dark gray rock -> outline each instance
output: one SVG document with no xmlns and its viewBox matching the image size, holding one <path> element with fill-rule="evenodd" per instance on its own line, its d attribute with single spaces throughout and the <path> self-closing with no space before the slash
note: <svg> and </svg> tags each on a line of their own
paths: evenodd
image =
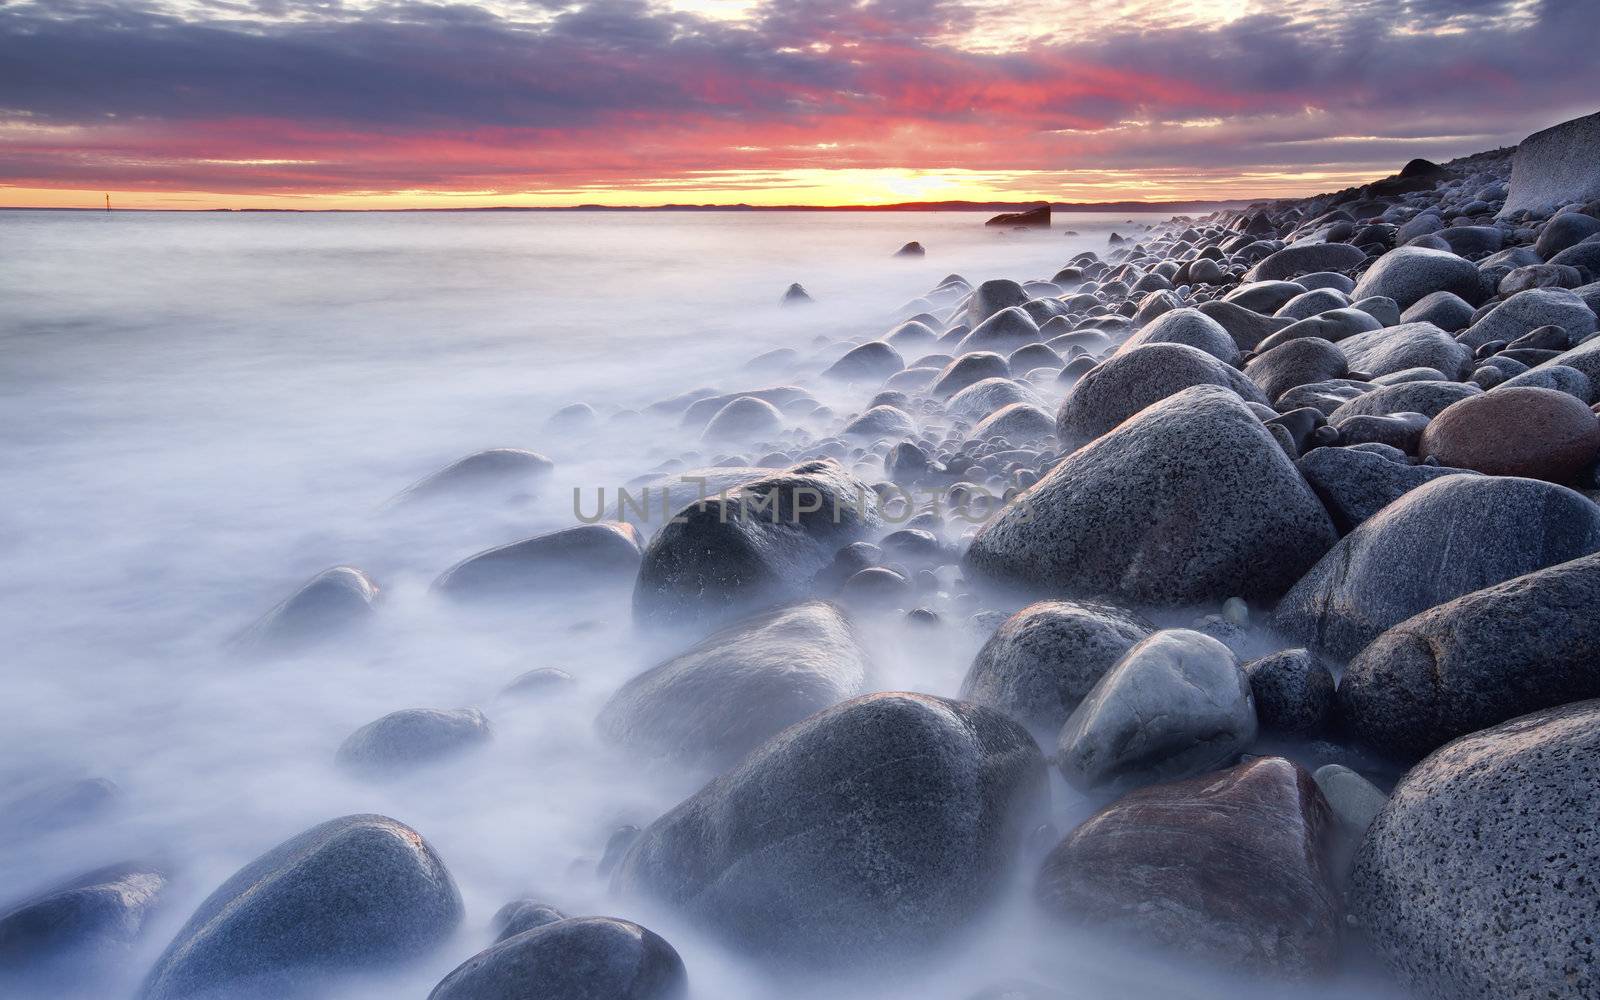
<svg viewBox="0 0 1600 1000">
<path fill-rule="evenodd" d="M 459 923 L 463 908 L 455 884 L 432 848 L 417 832 L 389 817 L 355 814 L 326 822 L 284 842 L 234 874 L 203 902 L 156 963 L 139 992 L 140 1000 L 291 995 L 314 977 L 386 967 L 408 961 L 442 943 Z"/>
<path fill-rule="evenodd" d="M 1016 403 L 1042 404 L 1042 400 L 1034 390 L 1023 384 L 1008 378 L 997 377 L 984 379 L 965 388 L 950 398 L 945 405 L 946 415 L 953 419 L 966 421 L 975 424 L 1004 407 Z"/>
<path fill-rule="evenodd" d="M 447 570 L 434 582 L 434 589 L 450 597 L 465 600 L 508 600 L 583 587 L 624 586 L 639 570 L 641 555 L 639 534 L 633 526 L 622 522 L 600 522 L 560 530 L 476 553 Z"/>
<path fill-rule="evenodd" d="M 1345 377 L 1348 372 L 1346 356 L 1338 346 L 1320 338 L 1311 337 L 1290 340 L 1257 355 L 1245 367 L 1244 374 L 1260 388 L 1268 400 L 1275 400 L 1291 388 Z"/>
<path fill-rule="evenodd" d="M 1276 311 L 1275 316 L 1300 321 L 1327 312 L 1343 309 L 1350 305 L 1350 299 L 1346 294 L 1334 289 L 1322 288 L 1308 291 L 1297 296 Z M 1371 317 L 1361 314 L 1370 321 Z"/>
<path fill-rule="evenodd" d="M 1329 421 L 1336 424 L 1356 415 L 1371 415 L 1380 416 L 1398 413 L 1420 413 L 1430 418 L 1436 416 L 1446 408 L 1462 399 L 1481 394 L 1483 390 L 1475 384 L 1454 382 L 1410 381 L 1374 388 L 1341 405 L 1329 414 Z"/>
<path fill-rule="evenodd" d="M 358 729 L 347 738 L 336 753 L 336 761 L 341 766 L 364 775 L 373 776 L 392 774 L 452 757 L 489 741 L 492 737 L 492 731 L 485 716 L 477 709 L 451 710 L 415 709 L 393 712 Z"/>
<path fill-rule="evenodd" d="M 599 729 L 611 740 L 648 753 L 725 767 L 782 729 L 814 713 L 862 692 L 870 664 L 849 623 L 831 604 L 812 601 L 757 616 L 717 632 L 686 651 L 628 681 L 605 705 L 598 718 Z"/>
<path fill-rule="evenodd" d="M 1369 392 L 1374 388 L 1373 384 L 1346 379 L 1338 379 L 1295 387 L 1282 394 L 1274 405 L 1277 410 L 1284 413 L 1303 408 L 1312 408 L 1323 414 L 1325 419 L 1346 404 Z"/>
<path fill-rule="evenodd" d="M 953 353 L 960 355 L 980 351 L 989 351 L 1006 354 L 1028 345 L 1043 341 L 1039 327 L 1031 316 L 1022 308 L 1013 306 L 1000 310 L 977 325 L 960 341 Z"/>
<path fill-rule="evenodd" d="M 1009 378 L 1010 370 L 1005 358 L 994 352 L 976 352 L 962 355 L 947 364 L 938 374 L 928 391 L 928 395 L 941 399 L 946 399 L 981 381 L 992 378 Z"/>
<path fill-rule="evenodd" d="M 1036 883 L 1036 897 L 1047 913 L 1081 926 L 1128 937 L 1141 946 L 1153 944 L 1212 963 L 1298 979 L 1323 976 L 1334 968 L 1340 936 L 1339 899 L 1327 862 L 1332 822 L 1326 802 L 1305 770 L 1281 757 L 1262 757 L 1224 772 L 1133 791 L 1082 824 L 1046 857 Z"/>
<path fill-rule="evenodd" d="M 1036 745 L 1023 727 L 991 709 L 916 694 L 886 693 L 859 698 L 819 713 L 781 733 L 646 829 L 613 874 L 613 888 L 669 904 L 731 945 L 776 964 L 820 968 L 882 964 L 927 952 L 970 923 L 1000 892 L 1024 831 L 1032 826 L 1045 789 L 1045 768 Z"/>
<path fill-rule="evenodd" d="M 1477 474 L 1445 467 L 1406 464 L 1357 448 L 1317 448 L 1306 454 L 1295 464 L 1312 489 L 1324 504 L 1340 534 L 1347 534 L 1406 493 L 1443 476 Z"/>
<path fill-rule="evenodd" d="M 1460 297 L 1448 291 L 1431 292 L 1413 304 L 1402 313 L 1400 318 L 1402 323 L 1430 323 L 1447 332 L 1456 332 L 1469 326 L 1475 313 L 1473 306 Z"/>
<path fill-rule="evenodd" d="M 1038 732 L 1054 735 L 1099 679 L 1134 645 L 1154 632 L 1154 626 L 1133 612 L 1101 604 L 1047 601 L 1032 604 L 1011 616 L 997 629 L 977 655 L 962 684 L 960 699 L 1000 710 Z"/>
<path fill-rule="evenodd" d="M 709 442 L 729 442 L 744 441 L 776 435 L 783 429 L 785 421 L 782 412 L 771 403 L 751 396 L 743 396 L 730 401 L 713 415 L 702 435 L 702 439 Z"/>
<path fill-rule="evenodd" d="M 1600 151 L 1600 113 L 1570 120 L 1533 134 L 1518 145 L 1514 158 L 1507 196 L 1498 217 L 1507 217 L 1519 211 L 1544 212 L 1566 205 L 1600 199 L 1600 180 L 1593 168 Z"/>
<path fill-rule="evenodd" d="M 90 961 L 115 953 L 136 942 L 168 885 L 168 876 L 161 868 L 147 863 L 132 862 L 107 866 L 69 879 L 0 909 L 0 969 L 35 969 L 65 960 Z"/>
<path fill-rule="evenodd" d="M 473 956 L 446 976 L 429 995 L 429 1000 L 637 1000 L 677 1000 L 687 995 L 687 974 L 681 958 L 668 942 L 641 925 L 606 916 L 562 919 L 512 936 Z"/>
<path fill-rule="evenodd" d="M 1339 342 L 1360 333 L 1370 332 L 1382 329 L 1381 322 L 1364 311 L 1352 308 L 1336 308 L 1293 322 L 1288 326 L 1265 338 L 1257 345 L 1256 350 L 1259 354 L 1296 339 L 1317 338 L 1331 342 Z"/>
<path fill-rule="evenodd" d="M 1290 321 L 1255 312 L 1236 303 L 1220 299 L 1199 303 L 1198 310 L 1219 323 L 1230 334 L 1241 351 L 1255 350 L 1257 345 L 1265 338 L 1289 325 Z"/>
<path fill-rule="evenodd" d="M 1312 776 L 1328 804 L 1334 818 L 1348 841 L 1359 843 L 1374 820 L 1387 803 L 1388 797 L 1381 789 L 1352 769 L 1338 763 L 1330 763 L 1319 767 Z"/>
<path fill-rule="evenodd" d="M 1589 555 L 1476 591 L 1407 619 L 1380 635 L 1348 665 L 1337 694 L 1341 715 L 1357 738 L 1394 756 L 1415 759 L 1456 737 L 1531 711 L 1600 695 L 1600 674 L 1595 670 L 1592 652 L 1600 641 L 1600 626 L 1591 611 L 1600 597 L 1600 555 Z"/>
<path fill-rule="evenodd" d="M 1283 280 L 1294 279 L 1311 272 L 1324 271 L 1347 271 L 1363 263 L 1367 256 L 1357 247 L 1342 243 L 1308 243 L 1286 247 L 1271 254 L 1253 266 L 1244 276 L 1245 281 Z"/>
<path fill-rule="evenodd" d="M 975 328 L 990 316 L 1006 308 L 1024 305 L 1031 297 L 1018 282 L 1007 279 L 993 279 L 981 283 L 972 293 L 966 311 L 966 324 L 971 328 Z"/>
<path fill-rule="evenodd" d="M 509 939 L 530 930 L 567 919 L 567 915 L 549 905 L 530 899 L 522 899 L 506 904 L 493 916 L 492 925 L 497 931 L 496 943 Z"/>
<path fill-rule="evenodd" d="M 1575 293 L 1561 288 L 1534 288 L 1513 295 L 1498 304 L 1457 338 L 1472 349 L 1496 341 L 1511 342 L 1540 327 L 1551 325 L 1562 327 L 1575 343 L 1596 331 L 1596 316 Z"/>
<path fill-rule="evenodd" d="M 1148 406 L 1194 385 L 1212 385 L 1230 389 L 1248 401 L 1265 404 L 1270 401 L 1258 386 L 1237 369 L 1188 344 L 1150 344 L 1119 353 L 1092 369 L 1076 382 L 1056 413 L 1056 433 L 1063 443 L 1087 442 L 1105 433 Z"/>
<path fill-rule="evenodd" d="M 1470 997 L 1589 998 L 1600 994 L 1600 966 L 1594 951 L 1595 870 L 1600 870 L 1600 839 L 1595 836 L 1593 789 L 1600 780 L 1600 702 L 1586 701 L 1532 714 L 1460 739 L 1438 751 L 1405 776 L 1363 840 L 1350 881 L 1350 909 L 1380 956 L 1414 996 L 1436 1000 Z"/>
<path fill-rule="evenodd" d="M 1041 588 L 1065 596 L 1117 596 L 1134 601 L 1166 604 L 1276 597 L 1331 545 L 1336 535 L 1325 511 L 1264 425 L 1235 393 L 1215 386 L 1194 386 L 1154 404 L 1061 461 L 1041 480 L 978 529 L 964 562 L 977 575 Z"/>
<path fill-rule="evenodd" d="M 1242 284 L 1225 295 L 1222 300 L 1252 311 L 1269 316 L 1294 297 L 1308 290 L 1295 282 L 1277 280 L 1252 282 Z"/>
<path fill-rule="evenodd" d="M 1315 735 L 1324 729 L 1332 715 L 1335 687 L 1333 675 L 1309 650 L 1301 648 L 1282 650 L 1245 663 L 1243 667 L 1252 691 L 1258 720 L 1262 729 L 1268 732 L 1296 735 Z"/>
<path fill-rule="evenodd" d="M 1471 303 L 1482 301 L 1481 286 L 1477 268 L 1469 261 L 1449 251 L 1406 246 L 1397 248 L 1383 255 L 1362 275 L 1351 297 L 1358 300 L 1368 296 L 1383 296 L 1394 300 L 1403 311 L 1430 293 L 1448 291 Z"/>
<path fill-rule="evenodd" d="M 1273 618 L 1276 629 L 1339 661 L 1348 660 L 1386 629 L 1419 613 L 1460 596 L 1518 576 L 1600 550 L 1600 507 L 1572 490 L 1539 481 L 1507 477 L 1448 476 L 1412 490 L 1363 523 L 1332 549 L 1281 601 Z"/>
<path fill-rule="evenodd" d="M 688 624 L 722 620 L 802 596 L 813 575 L 829 563 L 838 547 L 859 539 L 879 524 L 876 495 L 832 460 L 817 460 L 779 472 L 682 509 L 650 542 L 644 552 L 632 598 L 636 621 L 652 624 Z"/>
<path fill-rule="evenodd" d="M 1125 341 L 1118 349 L 1118 353 L 1125 353 L 1145 344 L 1178 343 L 1197 348 L 1227 364 L 1236 364 L 1240 351 L 1232 336 L 1219 323 L 1195 309 L 1183 308 L 1164 313 Z"/>
<path fill-rule="evenodd" d="M 853 348 L 822 373 L 829 377 L 850 381 L 876 381 L 884 379 L 906 367 L 903 358 L 893 347 L 881 341 L 872 341 Z"/>
<path fill-rule="evenodd" d="M 1541 367 L 1513 376 L 1500 384 L 1497 388 L 1538 387 L 1565 392 L 1585 402 L 1589 402 L 1593 397 L 1593 387 L 1588 377 L 1576 369 L 1558 364 Z"/>
<path fill-rule="evenodd" d="M 1564 250 L 1600 233 L 1600 218 L 1574 212 L 1564 212 L 1550 219 L 1541 230 L 1534 248 L 1540 258 L 1547 260 Z"/>
<path fill-rule="evenodd" d="M 1024 402 L 1010 404 L 991 414 L 979 423 L 969 434 L 969 440 L 982 441 L 999 437 L 1016 444 L 1036 441 L 1054 436 L 1056 429 L 1056 417 L 1039 406 Z"/>
<path fill-rule="evenodd" d="M 1403 412 L 1383 416 L 1360 414 L 1345 416 L 1334 425 L 1339 432 L 1341 443 L 1346 446 L 1362 444 L 1383 444 L 1407 454 L 1417 454 L 1422 436 L 1431 420 L 1424 414 Z"/>
<path fill-rule="evenodd" d="M 1430 367 L 1450 374 L 1463 373 L 1472 355 L 1471 349 L 1430 323 L 1410 323 L 1346 337 L 1339 344 L 1347 359 L 1351 369 L 1378 376 L 1414 367 Z"/>
</svg>

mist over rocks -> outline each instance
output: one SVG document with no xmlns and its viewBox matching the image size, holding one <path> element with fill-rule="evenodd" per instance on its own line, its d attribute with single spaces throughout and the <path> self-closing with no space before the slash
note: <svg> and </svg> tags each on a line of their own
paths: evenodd
<svg viewBox="0 0 1600 1000">
<path fill-rule="evenodd" d="M 456 968 L 428 994 L 428 1000 L 521 1000 L 532 997 L 559 997 L 565 1000 L 677 1000 L 688 995 L 688 975 L 678 951 L 656 933 L 631 921 L 605 917 L 562 918 L 501 940 Z"/>
</svg>

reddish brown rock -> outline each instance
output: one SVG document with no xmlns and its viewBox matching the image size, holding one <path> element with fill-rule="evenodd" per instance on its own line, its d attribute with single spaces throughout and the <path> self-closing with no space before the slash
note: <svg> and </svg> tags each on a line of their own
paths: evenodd
<svg viewBox="0 0 1600 1000">
<path fill-rule="evenodd" d="M 1035 895 L 1044 909 L 1055 916 L 1226 965 L 1306 979 L 1330 970 L 1336 957 L 1339 938 L 1338 896 L 1330 881 L 1327 848 L 1332 827 L 1330 809 L 1308 772 L 1282 757 L 1266 757 L 1195 779 L 1143 788 L 1128 795 L 1087 820 L 1049 854 L 1038 877 Z"/>
<path fill-rule="evenodd" d="M 1441 411 L 1424 431 L 1418 451 L 1424 456 L 1432 455 L 1444 466 L 1470 469 L 1489 474 L 1529 477 L 1556 482 L 1568 482 L 1600 454 L 1600 424 L 1588 406 L 1568 393 L 1540 387 L 1510 387 L 1462 399 Z"/>
</svg>

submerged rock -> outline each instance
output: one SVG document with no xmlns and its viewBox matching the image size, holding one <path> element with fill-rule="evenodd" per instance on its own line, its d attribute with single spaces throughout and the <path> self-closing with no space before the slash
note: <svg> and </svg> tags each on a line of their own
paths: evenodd
<svg viewBox="0 0 1600 1000">
<path fill-rule="evenodd" d="M 448 758 L 489 741 L 493 736 L 487 720 L 477 709 L 436 710 L 432 709 L 411 709 L 393 712 L 358 729 L 347 738 L 336 753 L 336 761 L 341 766 L 367 776 L 386 775 Z"/>
<path fill-rule="evenodd" d="M 864 688 L 869 662 L 848 621 L 830 604 L 812 601 L 759 616 L 720 631 L 673 658 L 625 683 L 603 708 L 597 721 L 601 731 L 613 740 L 641 750 L 726 766 L 787 726 L 857 694 Z"/>
<path fill-rule="evenodd" d="M 613 888 L 669 904 L 732 946 L 772 963 L 818 970 L 892 962 L 924 954 L 972 921 L 997 895 L 1045 788 L 1044 766 L 1036 744 L 1022 727 L 990 709 L 918 694 L 887 693 L 859 698 L 816 714 L 763 744 L 733 768 L 645 829 L 613 874 Z"/>
<path fill-rule="evenodd" d="M 473 555 L 445 571 L 433 584 L 438 592 L 463 600 L 503 600 L 598 586 L 621 586 L 635 575 L 642 559 L 638 530 L 624 522 L 603 522 L 572 527 L 497 547 Z"/>
<path fill-rule="evenodd" d="M 168 876 L 161 868 L 147 863 L 119 863 L 81 874 L 0 909 L 0 969 L 29 969 L 64 960 L 93 961 L 107 952 L 125 948 L 137 940 L 168 885 Z"/>
<path fill-rule="evenodd" d="M 415 483 L 394 498 L 393 505 L 453 497 L 475 497 L 493 494 L 504 497 L 513 495 L 520 491 L 530 491 L 548 479 L 554 468 L 554 462 L 546 456 L 522 449 L 498 448 L 473 453 Z"/>
<path fill-rule="evenodd" d="M 373 815 L 352 815 L 324 823 L 286 841 L 237 872 L 203 902 L 156 963 L 139 992 L 140 1000 L 153 1000 L 250 995 L 252 991 L 275 996 L 291 995 L 311 978 L 336 973 L 383 968 L 408 961 L 442 943 L 460 921 L 463 906 L 453 880 L 433 850 L 416 831 L 390 818 Z"/>
<path fill-rule="evenodd" d="M 1339 900 L 1326 861 L 1331 823 L 1328 806 L 1308 773 L 1282 757 L 1264 757 L 1215 774 L 1133 791 L 1082 824 L 1047 856 L 1036 882 L 1036 898 L 1048 913 L 1086 927 L 1122 934 L 1141 944 L 1153 944 L 1225 966 L 1305 979 L 1331 972 L 1339 948 Z"/>
<path fill-rule="evenodd" d="M 1456 1000 L 1461 997 L 1515 997 L 1586 998 L 1600 995 L 1600 967 L 1594 952 L 1595 871 L 1600 870 L 1600 838 L 1596 838 L 1593 789 L 1600 780 L 1600 702 L 1586 701 L 1528 715 L 1454 741 L 1408 772 L 1362 842 L 1350 881 L 1350 908 L 1379 955 L 1413 995 L 1432 1000 Z"/>
<path fill-rule="evenodd" d="M 802 596 L 812 577 L 830 562 L 837 548 L 859 539 L 880 523 L 875 493 L 831 459 L 800 464 L 682 509 L 650 542 L 644 552 L 633 595 L 635 620 L 650 624 L 687 624 L 724 620 L 747 611 Z"/>
<path fill-rule="evenodd" d="M 429 995 L 429 1000 L 637 1000 L 676 1000 L 687 995 L 687 974 L 680 956 L 668 942 L 638 923 L 607 917 L 564 918 L 514 935 L 473 956 L 449 974 Z"/>
<path fill-rule="evenodd" d="M 337 566 L 319 573 L 293 595 L 274 608 L 243 633 L 237 640 L 241 648 L 254 651 L 296 652 L 334 639 L 351 635 L 372 622 L 379 588 L 362 570 L 347 566 Z"/>
</svg>

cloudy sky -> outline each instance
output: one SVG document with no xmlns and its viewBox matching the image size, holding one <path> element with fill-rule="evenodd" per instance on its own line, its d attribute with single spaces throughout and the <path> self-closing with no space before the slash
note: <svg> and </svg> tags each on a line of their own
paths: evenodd
<svg viewBox="0 0 1600 1000">
<path fill-rule="evenodd" d="M 951 199 L 1151 200 L 1305 194 L 1384 176 L 1412 155 L 1442 158 L 1506 144 L 1563 119 L 1600 110 L 1600 0 L 1071 0 L 461 0 L 0 0 L 0 205 L 90 205 L 109 192 L 120 206 L 386 207 L 510 204 L 867 203 Z"/>
</svg>

